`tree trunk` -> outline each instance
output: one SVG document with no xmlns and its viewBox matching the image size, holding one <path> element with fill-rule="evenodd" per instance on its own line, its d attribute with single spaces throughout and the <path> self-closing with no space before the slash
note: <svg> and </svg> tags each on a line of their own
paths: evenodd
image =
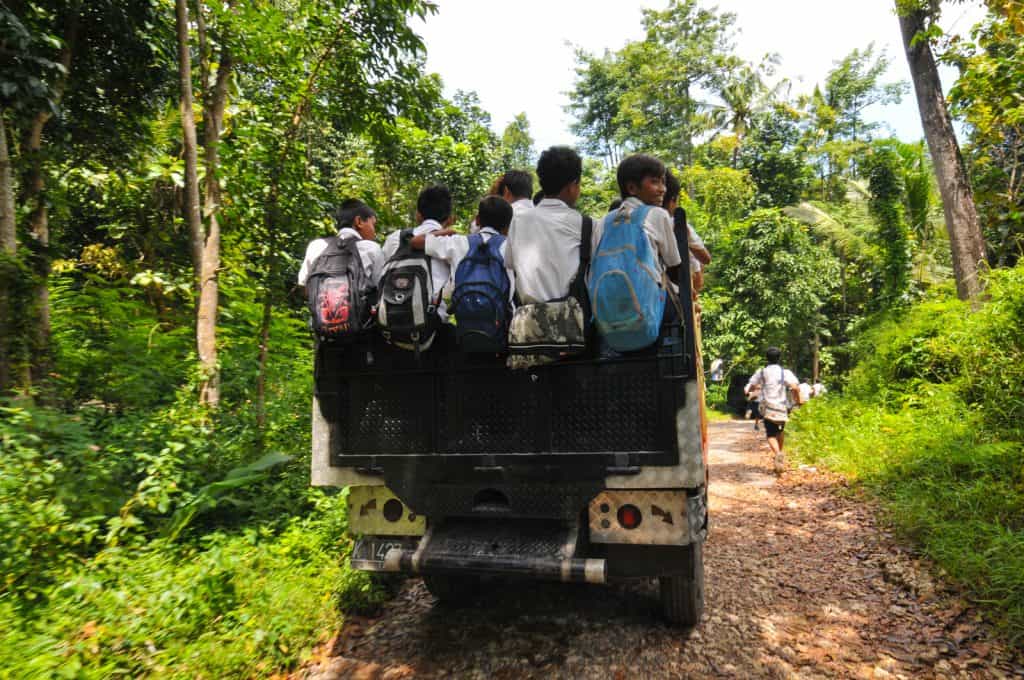
<svg viewBox="0 0 1024 680">
<path fill-rule="evenodd" d="M 193 109 L 193 86 L 191 72 L 191 58 L 189 44 L 189 24 L 187 0 L 176 0 L 176 20 L 179 66 L 180 112 L 183 135 L 183 153 L 185 164 L 184 216 L 189 230 L 190 249 L 194 270 L 196 289 L 200 289 L 204 239 L 204 232 L 201 218 L 197 166 L 197 140 Z"/>
<path fill-rule="evenodd" d="M 272 290 L 266 286 L 260 330 L 256 403 L 256 418 L 258 434 L 258 447 L 261 451 L 264 447 L 264 433 L 266 422 L 266 376 L 269 353 L 269 343 L 270 329 L 272 320 L 273 300 Z"/>
<path fill-rule="evenodd" d="M 983 288 L 978 274 L 985 260 L 985 244 L 979 226 L 978 218 L 968 177 L 943 94 L 934 58 L 928 41 L 923 36 L 926 27 L 927 12 L 921 9 L 898 17 L 906 53 L 912 76 L 923 127 L 935 169 L 942 201 L 947 231 L 949 235 L 958 294 L 961 299 L 976 300 Z M 915 45 L 914 38 L 922 35 Z"/>
<path fill-rule="evenodd" d="M 13 263 L 5 260 L 13 260 L 17 249 L 13 178 L 7 141 L 7 135 L 4 117 L 4 111 L 0 109 L 0 254 L 4 259 L 0 264 L 0 396 L 8 391 L 12 385 L 10 366 L 10 340 L 8 336 L 11 326 L 9 316 L 10 285 L 13 275 Z"/>
<path fill-rule="evenodd" d="M 200 393 L 200 401 L 211 406 L 219 404 L 219 373 L 217 362 L 216 329 L 219 299 L 220 236 L 219 217 L 221 194 L 219 182 L 219 145 L 227 96 L 227 92 L 233 61 L 227 49 L 223 47 L 214 87 L 209 96 L 204 98 L 204 143 L 205 177 L 204 210 L 208 220 L 203 247 L 200 280 L 200 297 L 197 315 L 197 346 L 203 377 Z"/>
<path fill-rule="evenodd" d="M 50 234 L 42 152 L 43 130 L 52 115 L 49 110 L 36 112 L 24 134 L 22 144 L 22 154 L 26 159 L 27 165 L 22 188 L 25 205 L 31 207 L 28 218 L 28 231 L 34 239 L 34 259 L 36 279 L 32 296 L 35 316 L 30 345 L 31 359 L 31 380 L 38 384 L 49 374 L 51 362 L 50 344 L 51 330 L 49 303 L 48 278 L 50 271 Z M 79 3 L 75 2 L 69 9 L 65 27 L 64 44 L 58 58 L 64 70 L 52 87 L 52 105 L 59 105 L 65 89 L 71 66 L 72 52 L 77 38 Z"/>
<path fill-rule="evenodd" d="M 820 346 L 820 335 L 818 331 L 816 331 L 814 337 L 812 363 L 812 385 L 819 383 L 819 368 Z"/>
</svg>

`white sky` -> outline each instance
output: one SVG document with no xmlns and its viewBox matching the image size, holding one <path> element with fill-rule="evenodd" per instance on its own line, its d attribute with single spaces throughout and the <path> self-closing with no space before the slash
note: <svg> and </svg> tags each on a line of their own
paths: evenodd
<svg viewBox="0 0 1024 680">
<path fill-rule="evenodd" d="M 417 29 L 427 45 L 427 70 L 441 74 L 448 96 L 458 89 L 476 91 L 499 133 L 517 113 L 526 111 L 537 151 L 554 144 L 575 142 L 568 129 L 572 118 L 563 111 L 574 76 L 574 45 L 593 53 L 621 48 L 627 41 L 642 39 L 641 7 L 664 8 L 668 0 L 502 0 L 437 0 L 440 11 Z M 737 14 L 737 54 L 756 63 L 768 52 L 778 52 L 782 59 L 777 75 L 793 80 L 793 94 L 812 91 L 834 64 L 852 50 L 874 41 L 879 49 L 885 47 L 892 62 L 885 82 L 911 79 L 903 52 L 898 22 L 890 0 L 708 0 L 704 4 Z M 899 137 L 911 141 L 923 136 L 912 88 L 901 104 L 868 109 L 867 120 L 886 122 Z M 985 14 L 978 0 L 971 0 L 960 6 L 945 5 L 942 24 L 947 31 L 965 33 Z M 948 88 L 954 79 L 952 71 L 943 71 L 943 85 Z"/>
</svg>

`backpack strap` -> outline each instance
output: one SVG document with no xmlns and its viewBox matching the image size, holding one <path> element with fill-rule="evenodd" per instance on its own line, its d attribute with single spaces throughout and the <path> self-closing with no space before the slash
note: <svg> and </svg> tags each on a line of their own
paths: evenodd
<svg viewBox="0 0 1024 680">
<path fill-rule="evenodd" d="M 467 255 L 471 255 L 477 261 L 484 259 L 482 251 L 486 245 L 480 232 L 468 235 L 468 251 Z"/>
<path fill-rule="evenodd" d="M 591 258 L 593 223 L 592 217 L 584 215 L 582 221 L 581 239 L 578 270 L 570 283 L 569 295 L 575 298 L 581 305 L 584 313 L 585 335 L 589 335 L 591 316 L 591 310 L 588 292 L 586 286 L 586 279 Z"/>
</svg>

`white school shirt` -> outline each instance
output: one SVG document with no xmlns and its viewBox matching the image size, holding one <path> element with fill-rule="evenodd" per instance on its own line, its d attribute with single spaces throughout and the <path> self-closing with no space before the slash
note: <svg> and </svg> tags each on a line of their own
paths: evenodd
<svg viewBox="0 0 1024 680">
<path fill-rule="evenodd" d="M 356 245 L 367 279 L 376 285 L 380 276 L 380 271 L 386 259 L 380 245 L 373 241 L 363 239 L 355 229 L 346 227 L 338 231 L 338 237 L 343 238 L 351 236 L 359 238 Z M 320 238 L 312 241 L 308 244 L 304 259 L 299 271 L 297 279 L 298 285 L 304 286 L 308 278 L 309 271 L 315 261 L 326 249 L 328 244 L 327 239 Z"/>
<path fill-rule="evenodd" d="M 761 386 L 759 400 L 764 402 L 789 403 L 790 388 L 799 386 L 799 382 L 795 375 L 788 369 L 782 369 L 779 364 L 772 364 L 758 370 L 752 375 L 747 384 L 748 389 L 754 386 Z"/>
<path fill-rule="evenodd" d="M 453 280 L 459 265 L 469 252 L 470 245 L 468 236 L 458 234 L 447 236 L 435 236 L 428 233 L 424 248 L 427 255 L 433 258 L 443 260 L 449 265 Z M 506 264 L 506 270 L 510 283 L 510 302 L 515 290 L 515 274 L 508 265 L 508 243 L 507 238 L 498 250 Z M 483 227 L 479 233 L 485 243 L 493 236 L 501 234 L 491 227 Z M 454 279 L 451 284 L 454 290 Z"/>
<path fill-rule="evenodd" d="M 687 221 L 687 233 L 688 245 L 697 245 L 703 248 L 706 247 L 702 239 L 697 233 L 691 225 Z M 691 253 L 687 247 L 689 258 L 691 273 L 701 271 L 702 267 L 702 263 Z"/>
<path fill-rule="evenodd" d="M 800 403 L 804 403 L 808 402 L 811 398 L 812 394 L 812 389 L 810 385 L 805 382 L 799 384 Z"/>
<path fill-rule="evenodd" d="M 663 274 L 666 268 L 681 264 L 681 258 L 674 233 L 672 217 L 663 208 L 656 206 L 649 206 L 643 226 L 651 246 L 656 252 L 659 269 L 659 273 Z M 592 251 L 596 253 L 603 231 L 605 222 L 621 211 L 625 211 L 627 216 L 636 208 L 645 205 L 637 198 L 632 196 L 624 200 L 620 208 L 595 223 L 592 244 Z"/>
<path fill-rule="evenodd" d="M 510 204 L 513 210 L 513 216 L 518 215 L 525 211 L 534 209 L 535 206 L 530 198 L 520 198 Z"/>
<path fill-rule="evenodd" d="M 441 296 L 441 300 L 438 306 L 437 310 L 442 323 L 447 323 L 448 315 L 442 292 L 450 277 L 452 271 L 446 261 L 431 258 L 432 289 L 435 296 Z M 390 259 L 399 248 L 401 231 L 395 231 L 388 235 L 383 246 L 384 263 Z M 435 220 L 429 219 L 413 229 L 413 236 L 428 234 L 442 229 L 442 225 Z M 377 276 L 382 276 L 382 270 Z"/>
<path fill-rule="evenodd" d="M 516 284 L 520 299 L 525 303 L 546 302 L 568 296 L 570 283 L 579 268 L 579 253 L 582 229 L 582 215 L 558 198 L 545 198 L 534 208 L 514 215 L 508 234 L 506 264 L 514 271 Z"/>
</svg>

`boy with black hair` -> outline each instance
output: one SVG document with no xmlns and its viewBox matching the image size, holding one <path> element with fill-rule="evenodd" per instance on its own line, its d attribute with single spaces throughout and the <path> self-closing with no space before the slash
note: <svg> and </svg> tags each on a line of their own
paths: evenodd
<svg viewBox="0 0 1024 680">
<path fill-rule="evenodd" d="M 686 221 L 690 268 L 694 291 L 699 292 L 703 286 L 703 266 L 711 263 L 711 256 L 703 241 L 688 221 Z M 681 191 L 681 185 L 678 179 L 671 170 L 666 170 L 665 181 L 666 190 L 662 205 L 669 214 L 675 218 L 675 212 L 679 208 L 678 201 Z"/>
<path fill-rule="evenodd" d="M 534 205 L 532 200 L 533 188 L 533 179 L 530 173 L 522 170 L 509 170 L 500 178 L 497 194 L 510 204 L 516 216 L 524 210 L 532 209 Z"/>
<path fill-rule="evenodd" d="M 582 175 L 582 159 L 575 150 L 566 146 L 553 146 L 543 152 L 538 160 L 537 171 L 544 197 L 534 208 L 516 214 L 509 230 L 507 264 L 514 272 L 520 300 L 525 303 L 541 303 L 564 298 L 569 294 L 570 285 L 580 266 L 580 248 L 584 218 L 574 207 L 580 195 L 580 182 Z"/>
<path fill-rule="evenodd" d="M 459 265 L 469 252 L 470 246 L 469 237 L 449 230 L 442 230 L 425 234 L 422 238 L 417 237 L 412 240 L 412 248 L 423 249 L 429 257 L 446 262 L 453 273 L 458 269 Z M 513 216 L 513 207 L 504 199 L 498 196 L 486 196 L 479 202 L 476 221 L 480 226 L 479 233 L 485 243 L 495 235 L 507 236 Z M 507 240 L 500 247 L 501 256 L 507 262 L 507 251 L 508 245 Z M 506 266 L 512 289 L 510 295 L 514 292 L 514 275 L 510 268 Z"/>
<path fill-rule="evenodd" d="M 445 228 L 452 224 L 452 196 L 447 186 L 438 184 L 426 187 L 419 194 L 417 200 L 416 220 L 418 224 L 413 230 L 413 236 L 422 236 Z M 447 309 L 441 296 L 442 291 L 450 277 L 451 271 L 449 265 L 445 261 L 431 258 L 431 280 L 433 297 L 438 300 L 437 313 L 442 323 L 446 323 L 448 319 Z M 383 247 L 383 260 L 385 264 L 396 252 L 400 246 L 402 230 L 398 230 L 388 235 Z"/>
<path fill-rule="evenodd" d="M 650 206 L 644 219 L 643 227 L 652 248 L 657 254 L 661 274 L 682 263 L 674 233 L 672 217 L 661 207 L 666 190 L 665 181 L 666 167 L 658 158 L 645 154 L 633 154 L 622 161 L 617 168 L 617 179 L 622 199 L 622 203 L 616 210 L 595 224 L 592 245 L 594 252 L 598 250 L 606 221 L 620 215 L 627 219 L 634 209 L 645 205 Z"/>
<path fill-rule="evenodd" d="M 385 260 L 381 247 L 377 244 L 375 228 L 377 217 L 375 211 L 363 202 L 356 199 L 346 199 L 335 212 L 335 219 L 338 238 L 350 237 L 359 239 L 355 244 L 364 268 L 366 280 L 375 284 L 379 278 L 381 268 Z M 297 280 L 299 287 L 305 287 L 312 265 L 328 246 L 328 238 L 318 238 L 308 244 L 304 259 L 298 274 Z"/>
<path fill-rule="evenodd" d="M 776 347 L 769 347 L 766 352 L 767 365 L 755 372 L 748 381 L 745 391 L 748 395 L 760 386 L 759 409 L 765 425 L 766 437 L 773 456 L 774 471 L 779 474 L 785 470 L 784 441 L 784 429 L 787 421 L 791 403 L 799 401 L 799 381 L 793 373 L 781 365 L 781 350 Z"/>
</svg>

